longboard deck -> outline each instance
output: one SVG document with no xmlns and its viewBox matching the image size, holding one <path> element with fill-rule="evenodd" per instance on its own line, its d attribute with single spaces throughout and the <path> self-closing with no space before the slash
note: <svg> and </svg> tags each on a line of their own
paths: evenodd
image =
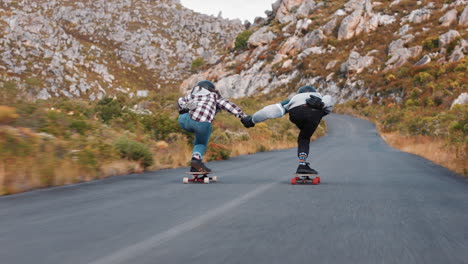
<svg viewBox="0 0 468 264">
<path fill-rule="evenodd" d="M 214 173 L 212 172 L 185 172 L 186 174 L 193 175 L 207 175 L 211 173 Z"/>
<path fill-rule="evenodd" d="M 320 177 L 316 176 L 319 174 L 294 174 L 295 178 L 294 176 L 291 180 L 291 184 L 293 185 L 300 184 L 307 184 L 318 185 L 320 182 Z"/>
</svg>

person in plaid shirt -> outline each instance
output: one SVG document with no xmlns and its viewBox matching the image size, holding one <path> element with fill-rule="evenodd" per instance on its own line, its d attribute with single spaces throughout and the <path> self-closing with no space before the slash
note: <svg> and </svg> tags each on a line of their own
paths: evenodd
<svg viewBox="0 0 468 264">
<path fill-rule="evenodd" d="M 216 89 L 214 84 L 209 81 L 205 80 L 199 82 L 187 95 L 178 99 L 179 112 L 180 114 L 178 120 L 180 126 L 185 130 L 195 134 L 194 147 L 192 152 L 191 167 L 191 172 L 211 172 L 211 169 L 207 168 L 202 161 L 205 153 L 208 142 L 212 132 L 212 122 L 219 111 L 223 109 L 229 112 L 239 118 L 247 117 L 238 105 L 222 97 L 220 93 Z"/>
</svg>

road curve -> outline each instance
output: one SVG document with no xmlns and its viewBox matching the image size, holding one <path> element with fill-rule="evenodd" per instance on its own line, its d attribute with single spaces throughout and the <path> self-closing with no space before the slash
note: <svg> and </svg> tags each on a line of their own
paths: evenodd
<svg viewBox="0 0 468 264">
<path fill-rule="evenodd" d="M 213 184 L 182 184 L 185 168 L 118 177 L 88 183 L 42 190 L 0 198 L 0 262 L 8 264 L 37 263 L 51 264 L 76 263 L 106 264 L 127 263 L 201 263 L 289 263 L 468 263 L 468 182 L 460 176 L 422 158 L 390 148 L 380 137 L 370 122 L 342 115 L 331 115 L 327 118 L 329 133 L 311 144 L 310 162 L 320 173 L 322 184 L 315 186 L 294 186 L 289 184 L 289 180 L 296 167 L 295 149 L 291 149 L 238 157 L 208 164 L 216 171 L 220 182 Z"/>
</svg>

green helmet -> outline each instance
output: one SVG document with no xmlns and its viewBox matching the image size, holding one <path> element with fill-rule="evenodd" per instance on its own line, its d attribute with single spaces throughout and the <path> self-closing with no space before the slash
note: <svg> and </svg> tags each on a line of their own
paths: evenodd
<svg viewBox="0 0 468 264">
<path fill-rule="evenodd" d="M 303 86 L 299 88 L 297 92 L 298 94 L 301 93 L 316 92 L 316 89 L 314 87 L 310 86 Z"/>
</svg>

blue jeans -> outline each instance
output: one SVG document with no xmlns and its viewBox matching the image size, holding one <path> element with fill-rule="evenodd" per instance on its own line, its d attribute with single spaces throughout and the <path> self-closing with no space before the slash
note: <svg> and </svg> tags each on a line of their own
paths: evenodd
<svg viewBox="0 0 468 264">
<path fill-rule="evenodd" d="M 193 151 L 192 152 L 192 156 L 197 154 L 199 155 L 202 160 L 204 155 L 205 154 L 209 139 L 211 135 L 212 131 L 212 126 L 210 122 L 199 122 L 192 119 L 188 113 L 186 113 L 179 116 L 178 121 L 180 126 L 186 131 L 191 132 L 195 134 L 194 145 Z"/>
</svg>

